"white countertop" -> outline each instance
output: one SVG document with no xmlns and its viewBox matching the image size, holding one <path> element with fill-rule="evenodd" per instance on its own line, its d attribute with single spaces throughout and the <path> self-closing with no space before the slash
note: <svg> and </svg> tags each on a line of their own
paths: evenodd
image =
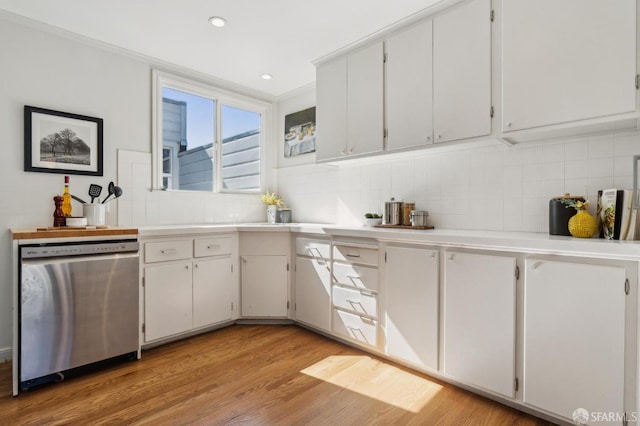
<svg viewBox="0 0 640 426">
<path fill-rule="evenodd" d="M 186 235 L 196 235 L 223 232 L 286 232 L 323 235 L 332 237 L 371 238 L 386 242 L 416 243 L 450 247 L 497 250 L 504 251 L 562 255 L 576 255 L 601 258 L 640 260 L 640 241 L 612 241 L 595 238 L 585 239 L 561 236 L 553 236 L 543 233 L 507 232 L 437 229 L 433 230 L 421 230 L 376 228 L 361 226 L 348 226 L 328 224 L 298 223 L 285 224 L 243 223 L 234 224 L 221 224 L 171 225 L 147 226 L 138 227 L 140 238 L 151 237 Z"/>
</svg>

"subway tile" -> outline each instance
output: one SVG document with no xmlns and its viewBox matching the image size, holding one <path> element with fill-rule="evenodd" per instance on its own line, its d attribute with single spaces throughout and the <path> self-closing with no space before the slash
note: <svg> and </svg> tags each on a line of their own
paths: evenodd
<svg viewBox="0 0 640 426">
<path fill-rule="evenodd" d="M 613 167 L 614 163 L 613 158 L 601 158 L 599 159 L 590 159 L 587 163 L 587 167 L 588 177 L 595 178 L 606 177 L 610 177 L 614 175 L 613 171 Z"/>
<path fill-rule="evenodd" d="M 571 161 L 584 160 L 588 159 L 588 141 L 587 137 L 582 139 L 572 142 L 565 144 L 565 161 Z"/>
<path fill-rule="evenodd" d="M 549 163 L 543 163 L 542 176 L 543 180 L 550 180 L 565 179 L 565 162 L 551 162 Z"/>
<path fill-rule="evenodd" d="M 640 136 L 637 132 L 628 133 L 614 134 L 614 154 L 616 157 L 627 156 L 640 155 Z"/>
<path fill-rule="evenodd" d="M 587 172 L 587 160 L 579 160 L 577 161 L 565 161 L 565 179 L 587 178 Z"/>
<path fill-rule="evenodd" d="M 589 149 L 589 159 L 600 158 L 606 158 L 614 156 L 614 138 L 613 134 L 608 134 L 604 135 L 600 135 L 589 137 L 588 145 Z"/>
</svg>

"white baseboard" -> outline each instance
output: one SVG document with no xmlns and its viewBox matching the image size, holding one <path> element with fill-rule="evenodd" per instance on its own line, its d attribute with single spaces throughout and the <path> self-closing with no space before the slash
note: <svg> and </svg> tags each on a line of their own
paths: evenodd
<svg viewBox="0 0 640 426">
<path fill-rule="evenodd" d="M 3 363 L 8 362 L 12 360 L 12 348 L 0 348 L 0 363 Z"/>
</svg>

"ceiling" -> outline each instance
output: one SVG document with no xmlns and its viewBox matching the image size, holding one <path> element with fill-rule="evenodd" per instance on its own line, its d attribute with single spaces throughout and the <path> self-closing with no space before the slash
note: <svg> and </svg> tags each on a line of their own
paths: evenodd
<svg viewBox="0 0 640 426">
<path fill-rule="evenodd" d="M 275 96 L 279 96 L 315 81 L 315 69 L 311 62 L 415 14 L 441 1 L 435 0 L 154 0 L 0 0 L 0 9 L 102 42 Z M 208 21 L 208 17 L 223 16 L 228 22 L 224 28 L 215 28 Z M 267 81 L 260 78 L 263 73 L 273 74 L 273 79 Z"/>
</svg>

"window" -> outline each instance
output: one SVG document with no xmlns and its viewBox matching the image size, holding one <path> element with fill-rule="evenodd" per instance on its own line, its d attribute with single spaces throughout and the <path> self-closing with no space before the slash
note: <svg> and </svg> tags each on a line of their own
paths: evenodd
<svg viewBox="0 0 640 426">
<path fill-rule="evenodd" d="M 263 185 L 266 125 L 269 104 L 264 102 L 154 71 L 154 141 L 153 148 L 155 185 L 157 189 L 214 192 L 260 192 Z"/>
</svg>

